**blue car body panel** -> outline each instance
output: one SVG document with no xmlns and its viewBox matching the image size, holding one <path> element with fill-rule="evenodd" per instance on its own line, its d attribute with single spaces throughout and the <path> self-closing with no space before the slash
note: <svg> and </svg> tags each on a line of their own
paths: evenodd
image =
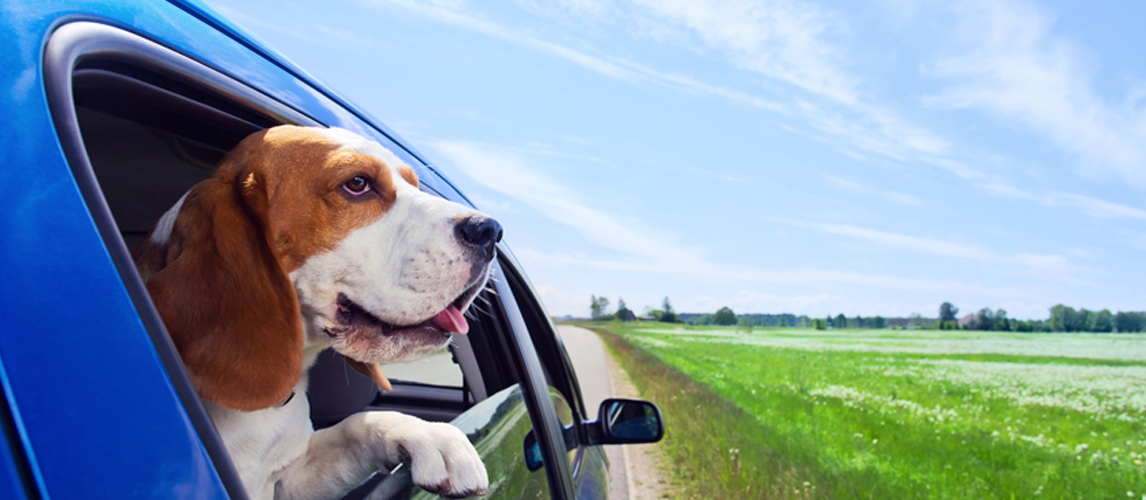
<svg viewBox="0 0 1146 500">
<path fill-rule="evenodd" d="M 2 22 L 11 29 L 0 34 L 0 76 L 6 90 L 0 97 L 8 124 L 1 135 L 6 158 L 0 176 L 0 264 L 5 284 L 0 290 L 0 316 L 5 317 L 0 352 L 13 425 L 28 458 L 31 477 L 42 498 L 146 498 L 167 497 L 226 498 L 224 489 L 172 386 L 82 198 L 56 136 L 45 97 L 41 62 L 44 45 L 52 29 L 68 18 L 100 18 L 168 35 L 177 30 L 186 38 L 219 36 L 204 30 L 199 34 L 173 29 L 194 24 L 180 18 L 189 16 L 178 8 L 126 2 L 60 9 L 55 2 L 4 5 Z"/>
</svg>

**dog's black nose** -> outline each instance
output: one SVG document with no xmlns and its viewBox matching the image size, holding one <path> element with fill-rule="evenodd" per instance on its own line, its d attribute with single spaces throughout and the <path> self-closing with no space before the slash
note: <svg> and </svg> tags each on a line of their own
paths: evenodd
<svg viewBox="0 0 1146 500">
<path fill-rule="evenodd" d="M 493 218 L 482 216 L 470 216 L 457 224 L 456 230 L 462 241 L 481 250 L 487 260 L 492 260 L 495 250 L 495 244 L 502 239 L 503 230 L 499 223 Z"/>
</svg>

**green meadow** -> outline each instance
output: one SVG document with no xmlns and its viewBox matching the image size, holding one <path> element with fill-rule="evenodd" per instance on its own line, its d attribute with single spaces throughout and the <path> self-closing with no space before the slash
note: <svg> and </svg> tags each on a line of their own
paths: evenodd
<svg viewBox="0 0 1146 500">
<path fill-rule="evenodd" d="M 1146 334 L 1017 334 L 993 332 L 856 330 L 772 330 L 738 331 L 733 327 L 686 327 L 647 323 L 592 323 L 644 396 L 662 406 L 668 430 L 662 448 L 678 498 L 1117 498 L 1146 499 Z"/>
</svg>

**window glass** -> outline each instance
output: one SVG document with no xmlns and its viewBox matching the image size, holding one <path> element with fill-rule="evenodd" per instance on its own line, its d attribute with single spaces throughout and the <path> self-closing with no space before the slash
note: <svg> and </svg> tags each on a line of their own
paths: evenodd
<svg viewBox="0 0 1146 500">
<path fill-rule="evenodd" d="M 550 498 L 547 476 L 543 470 L 530 471 L 526 465 L 523 444 L 533 427 L 523 397 L 520 386 L 516 384 L 487 398 L 453 420 L 451 424 L 462 430 L 474 445 L 486 467 L 490 484 L 485 499 L 543 499 Z M 427 500 L 436 499 L 441 497 L 415 487 L 412 492 L 398 485 L 410 483 L 409 469 L 405 468 L 395 475 L 384 479 L 370 498 L 407 498 Z"/>
</svg>

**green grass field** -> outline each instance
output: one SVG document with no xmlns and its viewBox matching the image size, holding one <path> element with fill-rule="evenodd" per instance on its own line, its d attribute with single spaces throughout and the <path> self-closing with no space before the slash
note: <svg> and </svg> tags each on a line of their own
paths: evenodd
<svg viewBox="0 0 1146 500">
<path fill-rule="evenodd" d="M 730 328 L 646 324 L 634 327 L 615 323 L 590 325 L 610 331 L 604 338 L 643 395 L 662 406 L 669 429 L 664 445 L 679 498 L 1115 498 L 1146 499 L 1146 335 L 1042 335 L 963 332 L 863 330 L 759 330 L 747 334 Z"/>
</svg>

